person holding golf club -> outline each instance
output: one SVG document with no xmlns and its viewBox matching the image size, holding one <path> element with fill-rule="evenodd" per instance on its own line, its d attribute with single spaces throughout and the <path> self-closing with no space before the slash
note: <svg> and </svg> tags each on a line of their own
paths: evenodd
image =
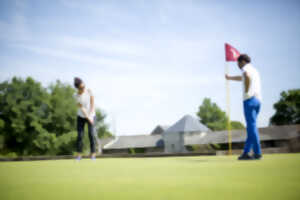
<svg viewBox="0 0 300 200">
<path fill-rule="evenodd" d="M 244 160 L 261 159 L 262 157 L 261 149 L 260 144 L 259 133 L 256 122 L 258 114 L 260 110 L 262 97 L 261 96 L 261 84 L 260 75 L 258 71 L 252 66 L 251 62 L 251 58 L 246 54 L 242 54 L 237 58 L 238 63 L 238 67 L 242 70 L 242 76 L 230 76 L 226 74 L 225 77 L 227 80 L 242 81 L 243 83 L 243 96 L 244 102 L 243 100 L 244 113 L 246 121 L 247 129 L 247 138 L 245 144 L 243 154 L 237 159 Z M 253 148 L 254 155 L 252 156 L 248 155 Z"/>
<path fill-rule="evenodd" d="M 91 156 L 91 160 L 95 160 L 96 156 L 96 152 L 94 132 L 95 131 L 94 124 L 96 117 L 94 102 L 94 97 L 91 91 L 91 90 L 86 88 L 84 83 L 80 78 L 76 77 L 74 79 L 74 85 L 77 90 L 77 94 L 75 96 L 76 100 L 78 104 L 77 119 L 77 128 L 78 134 L 76 146 L 77 146 L 77 150 L 78 154 L 76 159 L 79 161 L 80 160 L 82 155 L 83 145 L 84 127 L 87 122 L 88 125 L 88 132 L 90 144 Z"/>
</svg>

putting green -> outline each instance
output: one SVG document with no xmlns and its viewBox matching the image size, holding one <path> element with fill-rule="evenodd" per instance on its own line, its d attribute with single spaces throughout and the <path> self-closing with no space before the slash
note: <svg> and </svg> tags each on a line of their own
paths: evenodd
<svg viewBox="0 0 300 200">
<path fill-rule="evenodd" d="M 131 200 L 135 199 L 144 200 L 180 200 L 184 199 L 191 200 L 207 200 L 214 199 L 245 200 L 250 199 L 277 200 L 300 200 L 300 154 L 279 154 L 275 155 L 265 155 L 262 161 L 237 161 L 235 156 L 187 157 L 155 158 L 119 158 L 90 160 L 86 159 L 79 162 L 74 160 L 41 161 L 21 162 L 0 162 L 0 200 L 53 200 L 66 199 L 107 200 L 111 199 L 124 200 Z"/>
</svg>

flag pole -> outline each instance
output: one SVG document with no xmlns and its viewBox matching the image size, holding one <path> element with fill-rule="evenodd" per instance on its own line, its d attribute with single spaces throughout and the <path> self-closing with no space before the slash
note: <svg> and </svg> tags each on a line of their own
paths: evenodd
<svg viewBox="0 0 300 200">
<path fill-rule="evenodd" d="M 230 112 L 230 93 L 229 80 L 226 79 L 226 96 L 227 112 L 227 122 L 228 138 L 228 155 L 232 155 L 232 137 L 231 133 Z M 225 62 L 225 73 L 228 74 L 229 74 L 229 67 L 228 62 Z"/>
</svg>

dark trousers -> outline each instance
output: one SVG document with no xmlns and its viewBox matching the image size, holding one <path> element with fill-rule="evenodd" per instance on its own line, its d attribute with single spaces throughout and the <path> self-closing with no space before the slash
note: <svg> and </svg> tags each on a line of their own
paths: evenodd
<svg viewBox="0 0 300 200">
<path fill-rule="evenodd" d="M 84 131 L 84 127 L 87 122 L 88 126 L 88 132 L 90 144 L 91 153 L 95 153 L 96 152 L 95 143 L 95 139 L 94 135 L 95 133 L 95 129 L 94 125 L 90 124 L 86 118 L 83 118 L 79 116 L 77 116 L 77 129 L 78 133 L 77 142 L 77 152 L 81 153 L 83 150 L 83 143 Z M 95 122 L 95 119 L 94 120 Z"/>
</svg>

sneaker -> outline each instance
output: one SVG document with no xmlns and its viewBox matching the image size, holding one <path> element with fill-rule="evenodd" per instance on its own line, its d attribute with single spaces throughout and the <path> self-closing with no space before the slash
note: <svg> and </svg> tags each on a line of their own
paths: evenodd
<svg viewBox="0 0 300 200">
<path fill-rule="evenodd" d="M 243 153 L 242 155 L 238 157 L 238 160 L 252 160 L 255 159 L 247 154 Z"/>
<path fill-rule="evenodd" d="M 253 159 L 258 160 L 262 159 L 262 155 L 260 154 L 254 154 Z"/>
<path fill-rule="evenodd" d="M 96 156 L 92 156 L 91 159 L 93 161 L 97 160 L 96 159 Z"/>
</svg>

